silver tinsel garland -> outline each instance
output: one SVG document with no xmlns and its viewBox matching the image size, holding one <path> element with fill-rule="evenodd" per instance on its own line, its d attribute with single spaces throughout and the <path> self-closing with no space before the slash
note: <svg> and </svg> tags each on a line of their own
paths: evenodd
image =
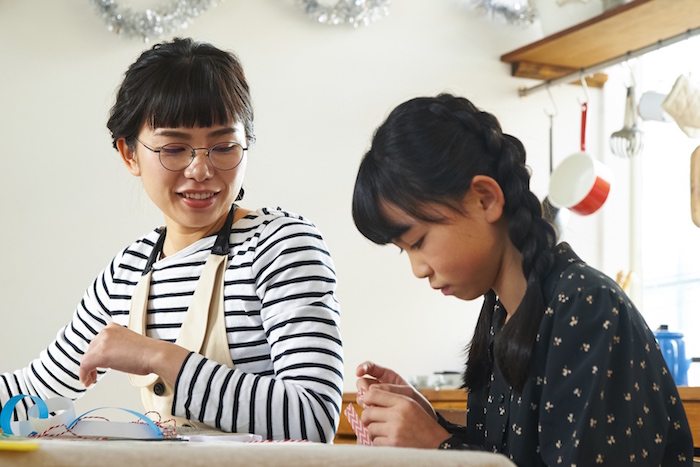
<svg viewBox="0 0 700 467">
<path fill-rule="evenodd" d="M 155 9 L 147 9 L 143 11 L 134 11 L 127 6 L 122 6 L 115 0 L 89 0 L 107 25 L 108 30 L 125 37 L 138 37 L 148 42 L 151 37 L 159 37 L 187 27 L 191 21 L 209 8 L 216 5 L 216 0 L 172 0 Z M 390 0 L 339 0 L 332 6 L 322 6 L 317 0 L 299 0 L 300 5 L 311 19 L 320 23 L 334 25 L 349 24 L 355 27 L 362 25 L 367 25 L 388 14 Z"/>
<path fill-rule="evenodd" d="M 472 0 L 472 3 L 476 10 L 488 15 L 504 21 L 509 24 L 520 26 L 528 26 L 534 22 L 537 17 L 535 9 L 531 7 L 528 0 L 519 0 L 507 2 L 503 0 Z"/>
<path fill-rule="evenodd" d="M 131 37 L 140 37 L 147 43 L 150 37 L 158 37 L 178 30 L 187 28 L 191 21 L 212 6 L 216 6 L 216 0 L 172 0 L 164 4 L 158 9 L 149 9 L 139 12 L 135 12 L 129 7 L 120 6 L 116 0 L 90 0 L 91 4 L 97 9 L 99 14 L 108 26 L 108 30 L 122 36 Z"/>
<path fill-rule="evenodd" d="M 309 17 L 318 22 L 323 24 L 332 25 L 349 24 L 356 28 L 361 25 L 369 25 L 370 23 L 388 15 L 390 0 L 339 0 L 332 6 L 323 6 L 316 0 L 300 0 L 300 3 Z"/>
</svg>

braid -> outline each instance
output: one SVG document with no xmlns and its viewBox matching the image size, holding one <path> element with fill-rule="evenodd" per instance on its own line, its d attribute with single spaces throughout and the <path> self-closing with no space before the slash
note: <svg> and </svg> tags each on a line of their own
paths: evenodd
<svg viewBox="0 0 700 467">
<path fill-rule="evenodd" d="M 459 210 L 474 177 L 479 174 L 491 177 L 499 184 L 505 199 L 503 216 L 508 222 L 508 238 L 522 256 L 522 270 L 527 282 L 526 293 L 518 309 L 501 329 L 493 342 L 493 353 L 488 350 L 497 295 L 492 291 L 487 291 L 473 338 L 469 345 L 467 367 L 464 374 L 464 385 L 471 391 L 489 384 L 494 358 L 508 383 L 520 392 L 527 379 L 530 360 L 544 308 L 544 301 L 541 283 L 553 262 L 554 229 L 542 216 L 541 205 L 529 188 L 530 176 L 523 145 L 516 138 L 504 134 L 496 117 L 477 108 L 467 99 L 446 94 L 434 97 L 420 97 L 407 101 L 395 108 L 375 133 L 370 150 L 365 155 L 360 165 L 353 195 L 353 217 L 360 232 L 375 243 L 384 244 L 401 235 L 407 227 L 390 222 L 382 208 L 383 204 L 393 205 L 417 219 L 427 222 L 441 222 L 426 206 L 436 202 Z"/>
<path fill-rule="evenodd" d="M 525 150 L 520 141 L 509 135 L 504 135 L 494 115 L 479 111 L 471 119 L 459 118 L 464 122 L 470 121 L 469 127 L 474 128 L 473 122 L 477 120 L 487 154 L 491 156 L 494 171 L 490 174 L 499 184 L 504 194 L 504 215 L 509 221 L 508 231 L 510 240 L 522 256 L 522 271 L 527 280 L 526 293 L 518 309 L 494 340 L 493 354 L 507 382 L 518 392 L 522 390 L 527 378 L 532 351 L 545 307 L 541 282 L 554 260 L 552 248 L 555 243 L 556 235 L 552 226 L 543 218 L 541 204 L 529 187 L 530 173 L 525 163 Z M 488 337 L 494 305 L 486 297 L 469 351 L 468 367 L 464 377 L 465 384 L 471 391 L 487 383 L 492 369 L 481 363 L 488 354 Z M 485 330 L 487 321 L 490 325 Z"/>
</svg>

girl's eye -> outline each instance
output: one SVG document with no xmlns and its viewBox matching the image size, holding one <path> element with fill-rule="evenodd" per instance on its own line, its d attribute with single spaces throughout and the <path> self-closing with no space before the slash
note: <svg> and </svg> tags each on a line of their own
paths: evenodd
<svg viewBox="0 0 700 467">
<path fill-rule="evenodd" d="M 420 248 L 421 247 L 423 243 L 424 237 L 421 237 L 418 241 L 411 245 L 410 247 L 412 250 L 416 250 Z"/>
</svg>

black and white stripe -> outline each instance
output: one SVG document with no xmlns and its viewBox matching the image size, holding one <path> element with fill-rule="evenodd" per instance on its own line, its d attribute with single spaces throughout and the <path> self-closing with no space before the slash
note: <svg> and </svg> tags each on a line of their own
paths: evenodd
<svg viewBox="0 0 700 467">
<path fill-rule="evenodd" d="M 342 345 L 339 330 L 339 306 L 335 298 L 336 276 L 333 263 L 322 237 L 314 225 L 299 216 L 277 209 L 261 209 L 234 223 L 230 239 L 231 251 L 225 278 L 225 321 L 235 371 L 194 353 L 189 356 L 182 368 L 175 388 L 174 415 L 198 420 L 226 431 L 257 433 L 268 439 L 305 439 L 324 442 L 332 441 L 339 419 L 342 395 Z M 86 292 L 70 323 L 58 333 L 57 338 L 26 368 L 0 375 L 0 402 L 4 403 L 13 395 L 24 393 L 46 398 L 59 395 L 75 399 L 85 391 L 77 379 L 80 360 L 93 337 L 110 321 L 127 326 L 131 296 L 159 234 L 155 230 L 119 253 Z M 215 235 L 201 240 L 182 251 L 154 263 L 148 308 L 147 334 L 154 338 L 175 342 L 205 262 L 215 241 Z M 17 417 L 26 418 L 26 404 L 18 404 Z"/>
</svg>

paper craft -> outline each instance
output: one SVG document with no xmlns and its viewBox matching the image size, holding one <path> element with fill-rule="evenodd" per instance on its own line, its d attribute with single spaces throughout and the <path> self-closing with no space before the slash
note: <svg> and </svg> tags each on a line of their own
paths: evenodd
<svg viewBox="0 0 700 467">
<path fill-rule="evenodd" d="M 5 405 L 0 413 L 0 427 L 4 434 L 24 436 L 45 436 L 56 437 L 68 434 L 77 437 L 110 439 L 108 438 L 147 439 L 157 439 L 164 438 L 163 432 L 153 421 L 144 415 L 131 410 L 121 408 L 110 408 L 127 412 L 135 416 L 139 422 L 134 423 L 87 420 L 89 414 L 98 410 L 109 409 L 110 407 L 94 409 L 76 417 L 73 402 L 69 399 L 61 397 L 51 398 L 45 401 L 38 397 L 29 395 L 19 395 L 11 398 Z M 28 420 L 22 421 L 11 421 L 16 404 L 26 397 L 31 398 L 35 404 L 27 410 Z M 50 417 L 49 413 L 55 413 Z"/>
<path fill-rule="evenodd" d="M 372 445 L 373 443 L 370 439 L 369 432 L 360 419 L 353 405 L 354 404 L 348 404 L 344 412 L 351 426 L 357 437 L 358 444 L 367 445 Z"/>
</svg>

